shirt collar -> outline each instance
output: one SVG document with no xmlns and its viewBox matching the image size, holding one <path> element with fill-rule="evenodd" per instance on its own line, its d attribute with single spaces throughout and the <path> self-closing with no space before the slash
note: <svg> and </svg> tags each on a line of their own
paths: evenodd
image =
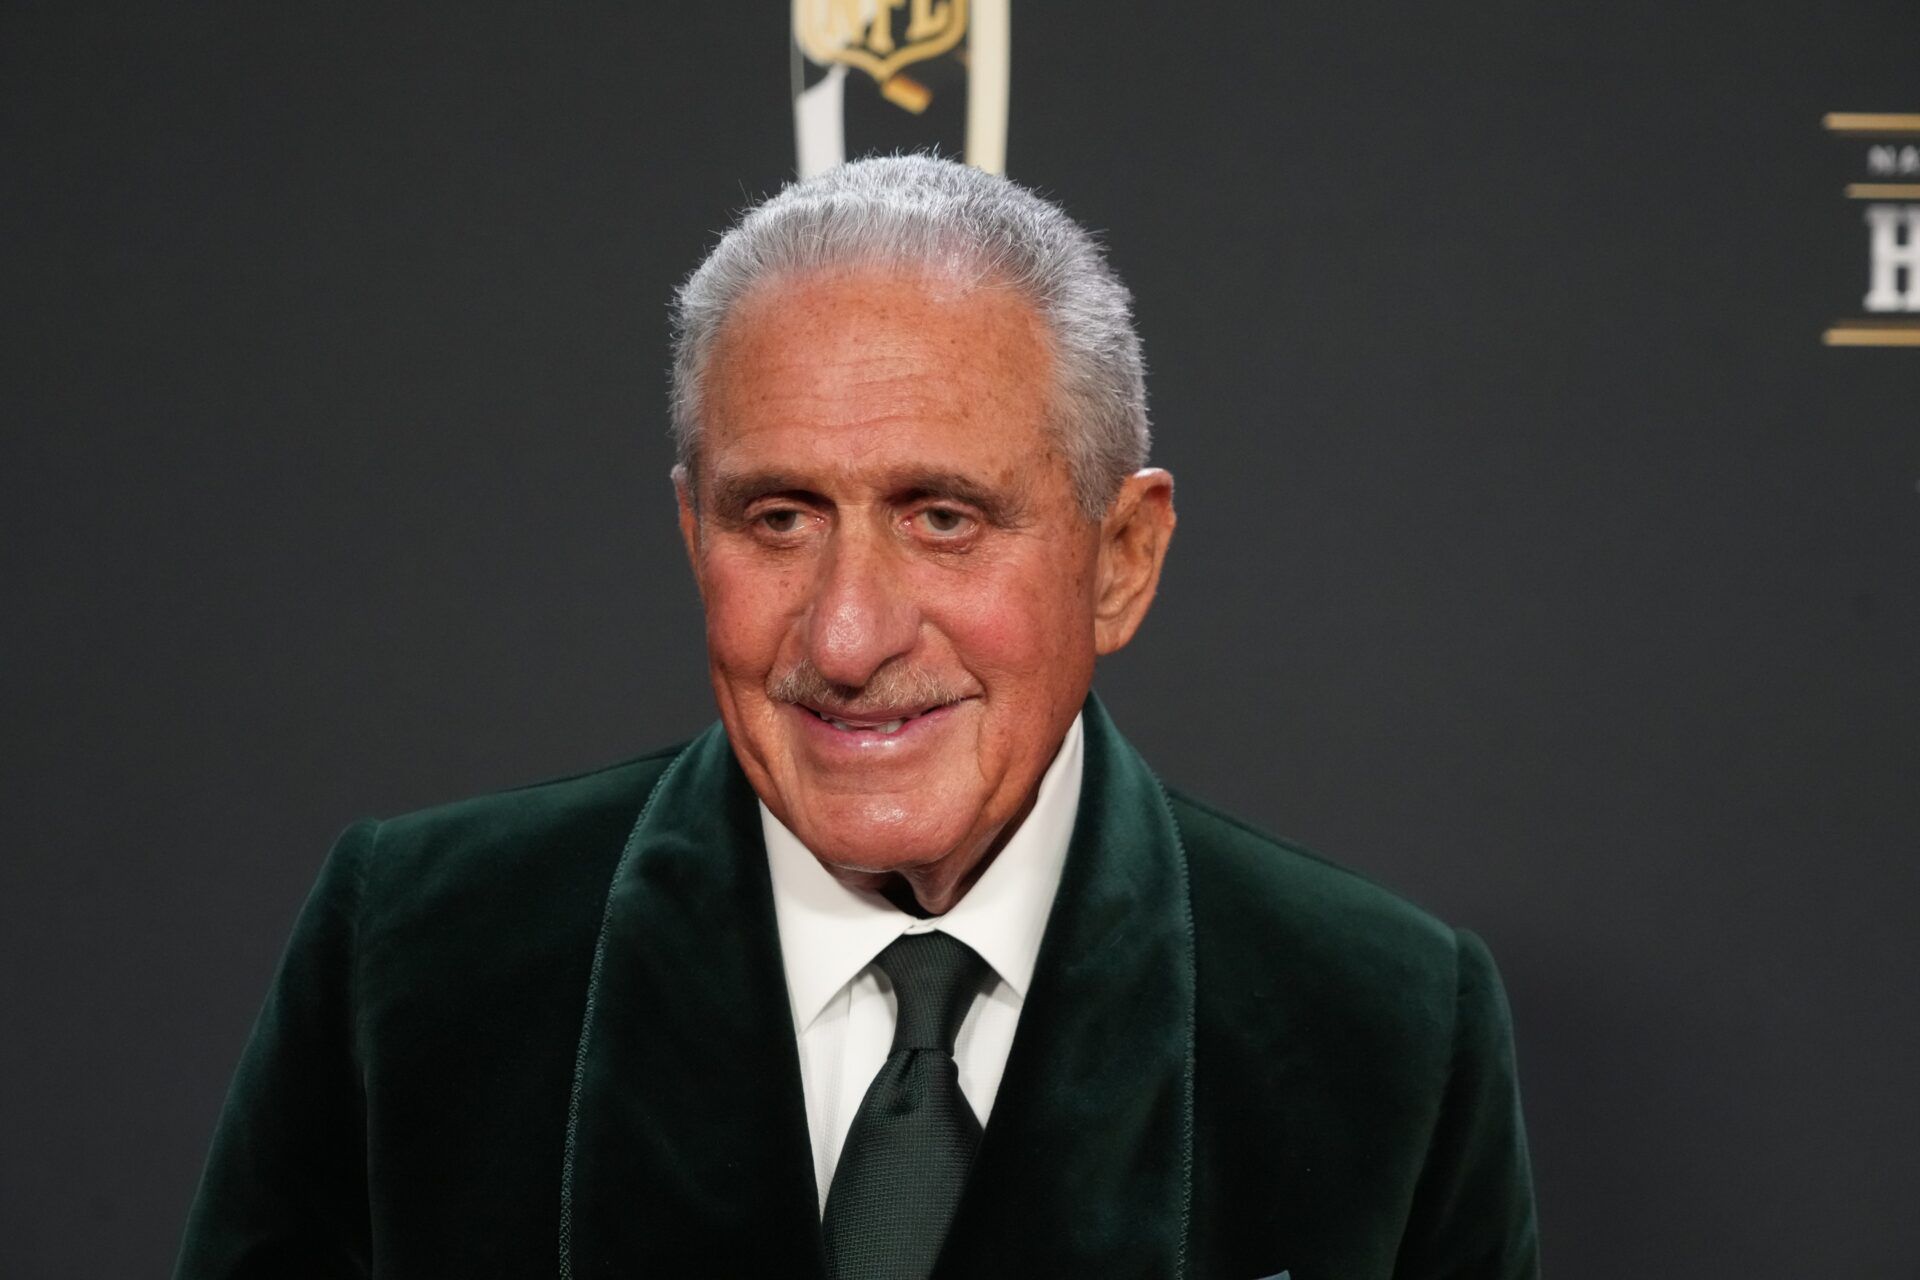
<svg viewBox="0 0 1920 1280">
<path fill-rule="evenodd" d="M 1083 764 L 1082 721 L 1077 715 L 1040 782 L 1033 809 L 969 891 L 945 915 L 923 921 L 893 906 L 882 895 L 845 886 L 761 803 L 759 809 L 769 864 L 777 926 L 795 1026 L 802 1031 L 814 1021 L 836 993 L 863 970 L 892 940 L 907 932 L 943 931 L 972 947 L 1022 1001 L 1030 982 L 1046 922 L 1060 878 L 1079 805 Z"/>
</svg>

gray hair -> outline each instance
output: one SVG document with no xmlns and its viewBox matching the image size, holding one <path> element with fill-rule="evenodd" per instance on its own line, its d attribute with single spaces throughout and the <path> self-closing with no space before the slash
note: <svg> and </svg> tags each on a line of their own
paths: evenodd
<svg viewBox="0 0 1920 1280">
<path fill-rule="evenodd" d="M 672 427 L 678 464 L 692 471 L 701 438 L 702 382 L 714 341 L 733 308 L 758 285 L 789 273 L 868 263 L 918 265 L 962 274 L 970 283 L 1008 285 L 1023 294 L 1047 324 L 1054 348 L 1057 385 L 1054 418 L 1079 504 L 1090 519 L 1099 519 L 1127 476 L 1145 464 L 1150 444 L 1143 361 L 1131 314 L 1131 298 L 1093 236 L 1057 206 L 1010 180 L 951 161 L 923 155 L 901 155 L 856 161 L 793 184 L 745 212 L 677 291 L 673 311 Z"/>
</svg>

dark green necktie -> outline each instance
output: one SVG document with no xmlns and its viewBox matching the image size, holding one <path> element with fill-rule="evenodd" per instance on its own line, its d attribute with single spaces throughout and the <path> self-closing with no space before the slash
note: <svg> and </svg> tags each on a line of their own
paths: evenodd
<svg viewBox="0 0 1920 1280">
<path fill-rule="evenodd" d="M 835 1280 L 924 1280 L 930 1273 L 956 1209 L 981 1128 L 959 1086 L 953 1054 L 954 1039 L 987 971 L 986 963 L 964 943 L 938 932 L 900 937 L 875 962 L 894 984 L 899 1015 L 889 1056 L 871 1084 L 854 1119 L 831 1184 L 822 1222 L 830 1276 Z"/>
</svg>

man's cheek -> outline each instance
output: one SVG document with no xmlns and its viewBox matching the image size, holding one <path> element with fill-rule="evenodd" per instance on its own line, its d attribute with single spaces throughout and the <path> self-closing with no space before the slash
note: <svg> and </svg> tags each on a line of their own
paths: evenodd
<svg viewBox="0 0 1920 1280">
<path fill-rule="evenodd" d="M 711 565 L 704 581 L 710 647 L 731 667 L 757 665 L 765 669 L 773 665 L 780 640 L 792 614 L 788 585 L 781 575 L 757 572 L 747 567 L 722 563 Z"/>
<path fill-rule="evenodd" d="M 1035 668 L 1074 652 L 1083 639 L 1091 617 L 1063 583 L 1027 581 L 1000 584 L 977 598 L 969 600 L 955 627 L 961 650 L 979 664 L 1012 674 L 1035 673 Z"/>
</svg>

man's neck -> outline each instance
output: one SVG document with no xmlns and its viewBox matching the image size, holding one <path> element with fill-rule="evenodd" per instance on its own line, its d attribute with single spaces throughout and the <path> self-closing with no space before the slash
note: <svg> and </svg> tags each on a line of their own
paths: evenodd
<svg viewBox="0 0 1920 1280">
<path fill-rule="evenodd" d="M 919 919 L 930 919 L 935 914 L 922 906 L 914 895 L 912 887 L 905 879 L 896 877 L 891 879 L 880 891 L 890 904 L 905 913 Z"/>
</svg>

